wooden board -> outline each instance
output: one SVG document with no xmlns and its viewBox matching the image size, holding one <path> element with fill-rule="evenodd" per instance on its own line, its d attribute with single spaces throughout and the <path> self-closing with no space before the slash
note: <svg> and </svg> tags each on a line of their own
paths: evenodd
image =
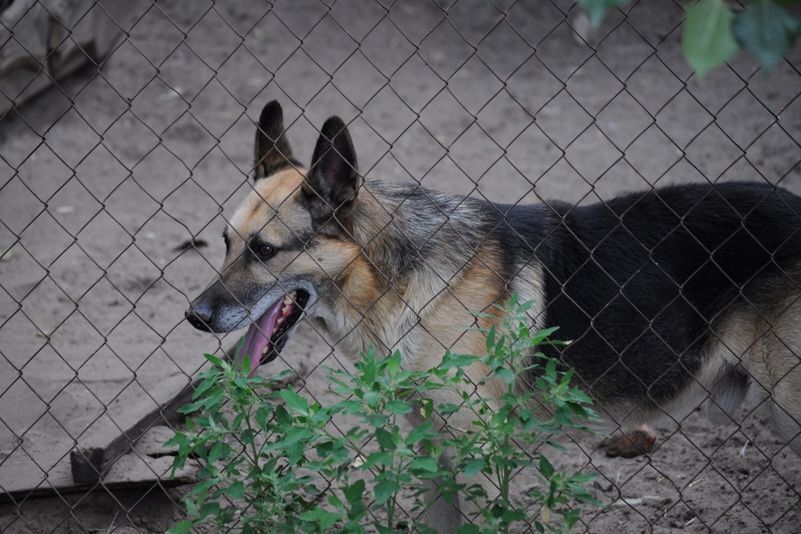
<svg viewBox="0 0 801 534">
<path fill-rule="evenodd" d="M 32 485 L 29 476 L 24 476 L 24 470 L 31 470 L 30 462 L 12 461 L 4 465 L 4 469 L 23 474 L 15 479 L 6 479 L 0 498 L 1 502 L 18 502 L 30 498 L 48 496 L 55 494 L 83 493 L 91 491 L 106 491 L 140 489 L 148 489 L 157 483 L 164 487 L 170 487 L 193 483 L 199 464 L 191 460 L 171 478 L 170 473 L 175 451 L 162 445 L 173 433 L 171 428 L 163 426 L 156 426 L 144 433 L 134 447 L 115 461 L 101 481 L 91 482 L 80 482 L 73 479 L 69 463 L 66 458 L 47 471 L 47 477 L 37 476 L 39 483 Z"/>
<path fill-rule="evenodd" d="M 160 384 L 154 395 L 157 399 L 166 397 L 166 401 L 163 405 L 155 406 L 151 398 L 144 398 L 111 421 L 104 421 L 88 432 L 86 437 L 70 452 L 70 462 L 73 481 L 77 483 L 94 483 L 99 481 L 120 458 L 131 450 L 132 444 L 137 442 L 148 430 L 156 425 L 176 423 L 181 419 L 176 409 L 190 401 L 193 391 L 199 382 L 198 378 L 188 383 L 186 376 L 180 375 L 167 380 Z"/>
</svg>

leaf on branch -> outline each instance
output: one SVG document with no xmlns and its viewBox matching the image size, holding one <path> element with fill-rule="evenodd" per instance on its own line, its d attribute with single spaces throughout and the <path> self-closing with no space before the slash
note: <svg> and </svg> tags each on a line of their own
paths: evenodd
<svg viewBox="0 0 801 534">
<path fill-rule="evenodd" d="M 617 7 L 625 5 L 630 0 L 579 0 L 579 4 L 584 8 L 590 20 L 591 26 L 597 26 L 602 20 L 608 10 Z"/>
<path fill-rule="evenodd" d="M 392 433 L 388 431 L 383 428 L 377 428 L 375 434 L 376 440 L 383 450 L 387 450 L 391 451 L 396 449 L 395 439 Z"/>
<path fill-rule="evenodd" d="M 412 409 L 408 402 L 403 400 L 393 400 L 386 403 L 385 406 L 386 411 L 395 414 L 401 415 L 409 413 L 413 410 Z"/>
<path fill-rule="evenodd" d="M 399 491 L 400 487 L 395 480 L 388 479 L 384 479 L 375 484 L 374 488 L 375 502 L 379 505 L 383 505 Z"/>
<path fill-rule="evenodd" d="M 335 524 L 340 517 L 336 514 L 319 507 L 305 512 L 300 515 L 300 519 L 304 521 L 314 523 L 318 525 L 321 531 L 325 531 Z"/>
<path fill-rule="evenodd" d="M 554 467 L 552 465 L 549 461 L 545 456 L 541 455 L 539 458 L 539 469 L 542 474 L 548 479 L 552 477 L 555 471 Z"/>
<path fill-rule="evenodd" d="M 306 399 L 299 395 L 293 390 L 290 389 L 280 390 L 278 394 L 284 401 L 289 408 L 294 411 L 303 415 L 308 415 L 308 403 Z"/>
<path fill-rule="evenodd" d="M 244 498 L 245 493 L 245 489 L 243 481 L 239 480 L 235 480 L 230 486 L 223 491 L 225 495 L 232 499 L 236 499 L 240 500 Z"/>
<path fill-rule="evenodd" d="M 406 439 L 406 444 L 409 446 L 413 446 L 418 442 L 422 440 L 430 437 L 434 433 L 431 421 L 426 421 L 421 424 L 413 428 L 409 433 Z"/>
<path fill-rule="evenodd" d="M 696 73 L 700 77 L 713 68 L 720 65 L 729 59 L 738 51 L 739 47 L 733 36 L 731 27 L 734 15 L 723 0 L 701 0 L 687 8 L 682 39 L 682 48 L 685 58 Z"/>
<path fill-rule="evenodd" d="M 463 471 L 466 476 L 474 476 L 481 472 L 482 470 L 486 468 L 486 461 L 482 458 L 476 458 L 468 461 L 465 465 Z"/>
<path fill-rule="evenodd" d="M 190 534 L 194 525 L 192 521 L 184 519 L 178 522 L 166 531 L 166 534 Z"/>
<path fill-rule="evenodd" d="M 742 46 L 752 54 L 767 71 L 772 70 L 785 54 L 793 45 L 801 33 L 801 22 L 785 9 L 772 0 L 758 0 L 752 4 L 745 10 L 735 16 L 732 28 L 736 38 Z"/>
<path fill-rule="evenodd" d="M 344 494 L 348 503 L 352 507 L 362 502 L 363 497 L 365 489 L 365 484 L 364 480 L 357 480 L 356 482 L 346 487 L 344 491 Z"/>
<path fill-rule="evenodd" d="M 436 459 L 431 457 L 422 456 L 414 459 L 409 465 L 409 469 L 427 472 L 430 473 L 436 473 L 439 467 Z"/>
<path fill-rule="evenodd" d="M 480 359 L 479 356 L 451 353 L 449 350 L 444 356 L 439 368 L 443 369 L 460 368 L 464 368 L 468 367 Z"/>
</svg>

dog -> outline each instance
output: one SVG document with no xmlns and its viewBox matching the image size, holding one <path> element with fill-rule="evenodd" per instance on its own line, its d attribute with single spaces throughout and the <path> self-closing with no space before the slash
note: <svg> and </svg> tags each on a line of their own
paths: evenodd
<svg viewBox="0 0 801 534">
<path fill-rule="evenodd" d="M 277 357 L 303 315 L 349 354 L 358 355 L 371 346 L 388 351 L 398 349 L 409 369 L 435 367 L 446 350 L 482 355 L 487 341 L 477 326 L 487 328 L 499 319 L 495 308 L 512 294 L 535 304 L 529 312 L 533 326 L 559 325 L 559 338 L 571 341 L 565 347 L 542 347 L 570 368 L 604 416 L 626 430 L 630 445 L 647 449 L 653 442 L 645 423 L 664 415 L 680 421 L 707 398 L 725 415 L 731 415 L 750 389 L 768 395 L 773 429 L 797 453 L 801 453 L 801 301 L 801 198 L 771 184 L 737 183 L 668 186 L 619 196 L 607 202 L 580 207 L 560 202 L 521 206 L 497 204 L 435 192 L 415 185 L 396 185 L 364 180 L 358 170 L 356 151 L 344 121 L 331 116 L 322 127 L 308 169 L 295 159 L 285 134 L 282 108 L 273 100 L 261 112 L 256 133 L 253 189 L 234 213 L 224 233 L 226 257 L 219 275 L 191 304 L 185 317 L 197 329 L 220 333 L 248 327 L 243 346 L 254 368 Z M 446 503 L 430 512 L 438 532 L 452 531 L 459 521 Z M 467 372 L 487 398 L 498 398 L 499 383 L 480 380 L 489 372 L 476 363 Z"/>
</svg>

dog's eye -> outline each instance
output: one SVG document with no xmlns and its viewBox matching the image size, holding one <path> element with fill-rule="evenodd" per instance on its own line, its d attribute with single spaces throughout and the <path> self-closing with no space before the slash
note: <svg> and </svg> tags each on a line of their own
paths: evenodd
<svg viewBox="0 0 801 534">
<path fill-rule="evenodd" d="M 250 243 L 250 247 L 253 252 L 259 259 L 264 260 L 269 259 L 277 253 L 277 249 L 272 245 L 268 243 L 261 241 L 255 241 Z"/>
</svg>

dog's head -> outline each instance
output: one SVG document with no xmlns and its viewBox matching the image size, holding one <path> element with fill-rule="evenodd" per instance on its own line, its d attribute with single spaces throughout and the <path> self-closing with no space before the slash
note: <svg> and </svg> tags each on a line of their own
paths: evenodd
<svg viewBox="0 0 801 534">
<path fill-rule="evenodd" d="M 357 199 L 361 178 L 357 171 L 355 151 L 344 122 L 333 116 L 324 123 L 308 171 L 294 159 L 284 131 L 282 108 L 275 100 L 266 105 L 260 116 L 255 143 L 255 181 L 253 188 L 231 218 L 224 232 L 226 255 L 220 274 L 203 293 L 194 300 L 186 313 L 187 320 L 197 329 L 221 333 L 249 326 L 242 351 L 250 357 L 252 368 L 277 356 L 303 313 L 323 317 L 330 312 L 320 295 L 331 292 L 331 284 L 344 273 L 359 255 L 360 249 L 349 236 L 350 219 Z"/>
</svg>

